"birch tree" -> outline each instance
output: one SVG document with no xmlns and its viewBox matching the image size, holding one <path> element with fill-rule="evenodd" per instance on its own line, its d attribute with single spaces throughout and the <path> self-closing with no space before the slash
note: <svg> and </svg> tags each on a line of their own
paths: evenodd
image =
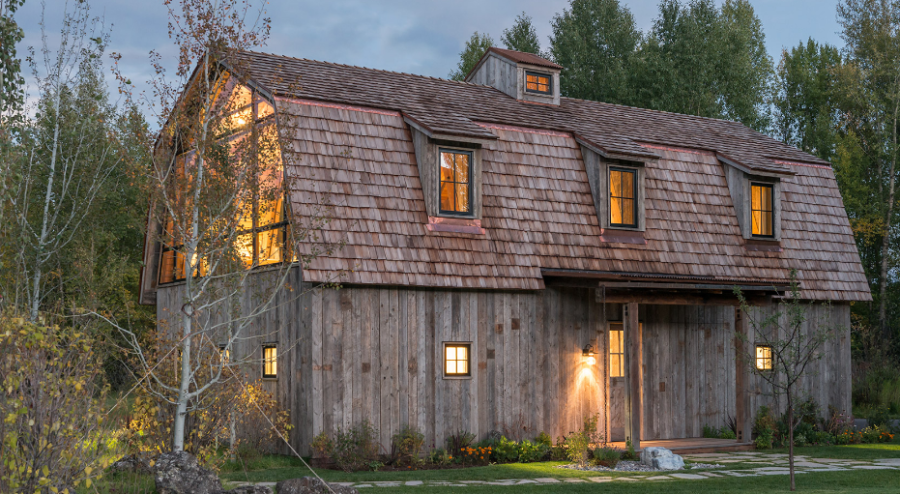
<svg viewBox="0 0 900 494">
<path fill-rule="evenodd" d="M 117 117 L 116 112 L 97 92 L 101 70 L 101 58 L 108 36 L 99 18 L 91 17 L 89 3 L 78 2 L 71 7 L 66 3 L 58 47 L 51 47 L 46 26 L 41 21 L 42 41 L 40 49 L 28 56 L 39 97 L 34 116 L 20 126 L 16 136 L 14 159 L 7 162 L 5 193 L 3 208 L 6 217 L 0 226 L 0 236 L 9 249 L 3 252 L 7 268 L 0 287 L 4 303 L 34 322 L 54 294 L 60 291 L 60 274 L 57 269 L 60 254 L 78 235 L 85 219 L 90 215 L 108 178 L 122 162 L 119 145 L 110 127 Z"/>
<path fill-rule="evenodd" d="M 270 30 L 263 5 L 258 7 L 235 0 L 184 0 L 177 4 L 165 2 L 169 9 L 169 36 L 175 41 L 179 58 L 174 77 L 168 78 L 161 57 L 155 52 L 151 57 L 157 77 L 151 82 L 160 125 L 150 172 L 150 227 L 148 245 L 160 245 L 160 270 L 147 276 L 159 276 L 160 283 L 175 282 L 179 310 L 160 319 L 155 352 L 125 325 L 104 314 L 94 314 L 117 326 L 142 370 L 138 380 L 147 391 L 175 410 L 171 444 L 173 451 L 184 451 L 188 415 L 208 407 L 208 397 L 232 379 L 243 379 L 247 364 L 261 364 L 261 343 L 271 339 L 271 333 L 256 332 L 255 319 L 280 303 L 288 303 L 300 296 L 300 288 L 287 283 L 293 267 L 306 265 L 320 253 L 315 248 L 300 255 L 291 248 L 298 239 L 315 240 L 327 208 L 304 219 L 307 223 L 290 225 L 285 195 L 288 186 L 283 169 L 291 164 L 291 153 L 283 151 L 290 142 L 279 135 L 278 128 L 291 126 L 289 118 L 275 114 L 274 99 L 252 86 L 241 52 L 264 44 Z M 130 80 L 119 74 L 123 93 L 131 94 Z M 325 245 L 323 253 L 334 247 Z"/>
</svg>

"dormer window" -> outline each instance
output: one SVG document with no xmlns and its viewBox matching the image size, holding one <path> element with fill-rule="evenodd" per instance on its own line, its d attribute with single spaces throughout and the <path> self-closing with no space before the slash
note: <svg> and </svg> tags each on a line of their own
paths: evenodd
<svg viewBox="0 0 900 494">
<path fill-rule="evenodd" d="M 548 74 L 526 71 L 525 75 L 526 81 L 526 92 L 547 95 L 552 95 L 552 80 L 551 75 Z"/>
<path fill-rule="evenodd" d="M 636 170 L 631 169 L 613 168 L 609 168 L 609 200 L 610 226 L 626 227 L 633 228 L 637 226 L 637 216 L 636 205 L 637 189 Z"/>
<path fill-rule="evenodd" d="M 751 221 L 752 235 L 755 237 L 763 237 L 770 238 L 774 236 L 774 203 L 773 184 L 751 183 Z"/>
<path fill-rule="evenodd" d="M 471 165 L 473 161 L 473 152 L 448 149 L 440 148 L 440 213 L 452 215 L 472 215 L 471 200 Z"/>
</svg>

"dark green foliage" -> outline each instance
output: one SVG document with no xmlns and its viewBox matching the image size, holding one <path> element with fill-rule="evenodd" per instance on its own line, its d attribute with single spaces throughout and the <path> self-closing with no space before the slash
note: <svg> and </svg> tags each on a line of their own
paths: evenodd
<svg viewBox="0 0 900 494">
<path fill-rule="evenodd" d="M 818 44 L 811 37 L 806 43 L 802 43 L 788 51 L 784 50 L 777 70 L 774 97 L 773 133 L 780 140 L 826 160 L 832 159 L 835 151 L 839 121 L 838 99 L 836 92 L 836 71 L 842 62 L 838 49 L 827 44 Z"/>
<path fill-rule="evenodd" d="M 630 64 L 641 37 L 631 12 L 617 0 L 572 0 L 568 9 L 557 15 L 551 20 L 552 32 L 549 53 L 554 61 L 564 67 L 560 76 L 561 94 L 568 97 L 615 103 L 628 103 L 631 99 L 632 90 L 629 86 Z"/>
<path fill-rule="evenodd" d="M 377 461 L 378 447 L 378 432 L 366 419 L 359 424 L 346 430 L 338 428 L 333 441 L 332 452 L 332 458 L 336 465 L 346 472 L 365 470 L 370 469 L 370 463 Z"/>
<path fill-rule="evenodd" d="M 639 456 L 636 452 L 633 445 L 632 441 L 630 439 L 626 441 L 626 449 L 621 455 L 621 460 L 630 460 L 634 461 L 639 460 Z"/>
<path fill-rule="evenodd" d="M 687 114 L 739 121 L 757 130 L 765 130 L 769 123 L 767 109 L 772 77 L 772 63 L 765 49 L 762 25 L 747 0 L 728 0 L 718 9 L 712 0 L 694 0 L 685 5 L 678 0 L 664 0 L 660 5 L 660 14 L 641 46 L 630 71 L 631 86 L 635 88 L 632 104 L 642 107 Z"/>
<path fill-rule="evenodd" d="M 540 54 L 540 44 L 531 18 L 523 11 L 516 19 L 515 25 L 508 29 L 504 29 L 501 40 L 507 49 L 536 54 Z"/>
<path fill-rule="evenodd" d="M 470 447 L 473 443 L 475 439 L 475 435 L 467 431 L 460 430 L 453 434 L 449 435 L 446 439 L 446 443 L 447 449 L 451 455 L 456 456 L 460 451 Z"/>
<path fill-rule="evenodd" d="M 622 452 L 614 448 L 605 446 L 603 447 L 597 448 L 592 451 L 592 463 L 609 468 L 614 469 L 622 456 Z"/>
<path fill-rule="evenodd" d="M 536 438 L 535 442 L 543 444 L 547 446 L 548 448 L 552 446 L 552 439 L 550 435 L 543 431 L 542 430 Z"/>
<path fill-rule="evenodd" d="M 459 81 L 463 81 L 488 49 L 494 45 L 493 39 L 487 34 L 480 34 L 476 31 L 466 43 L 465 47 L 460 54 L 460 59 L 456 69 L 449 74 L 450 79 Z"/>
<path fill-rule="evenodd" d="M 754 422 L 753 429 L 753 433 L 755 436 L 754 442 L 757 449 L 769 449 L 773 447 L 773 443 L 776 425 L 770 409 L 766 406 L 761 406 L 757 412 Z"/>
<path fill-rule="evenodd" d="M 19 27 L 14 18 L 17 9 L 24 4 L 24 0 L 4 0 L 0 5 L 0 115 L 4 115 L 7 110 L 16 108 L 23 103 L 23 90 L 24 80 L 21 76 L 21 60 L 17 59 L 16 44 L 24 38 L 24 31 Z"/>
</svg>

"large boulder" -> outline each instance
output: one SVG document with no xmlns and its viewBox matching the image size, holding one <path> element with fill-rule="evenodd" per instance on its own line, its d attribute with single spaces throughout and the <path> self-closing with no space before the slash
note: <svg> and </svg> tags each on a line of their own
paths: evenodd
<svg viewBox="0 0 900 494">
<path fill-rule="evenodd" d="M 640 457 L 642 464 L 649 466 L 656 470 L 679 470 L 684 468 L 684 462 L 682 457 L 673 453 L 669 449 L 661 447 L 650 447 L 642 449 Z"/>
<path fill-rule="evenodd" d="M 326 484 L 318 478 L 312 477 L 303 477 L 279 482 L 276 486 L 276 492 L 279 494 L 331 494 L 332 492 L 336 494 L 359 494 L 356 489 L 346 486 L 341 486 L 333 484 Z"/>
<path fill-rule="evenodd" d="M 165 453 L 161 454 L 154 465 L 156 490 L 160 494 L 217 494 L 223 491 L 220 480 L 216 474 L 200 466 L 196 458 L 189 453 L 181 451 L 179 452 Z"/>
</svg>

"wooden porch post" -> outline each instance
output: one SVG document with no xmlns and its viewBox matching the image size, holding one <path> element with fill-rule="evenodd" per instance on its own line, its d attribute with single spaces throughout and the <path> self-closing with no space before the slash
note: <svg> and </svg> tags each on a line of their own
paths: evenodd
<svg viewBox="0 0 900 494">
<path fill-rule="evenodd" d="M 642 417 L 642 338 L 638 315 L 638 305 L 635 301 L 625 304 L 623 317 L 625 342 L 626 360 L 625 413 L 625 432 L 626 440 L 630 439 L 635 450 L 640 450 L 640 444 Z"/>
<path fill-rule="evenodd" d="M 735 418 L 737 442 L 742 443 L 751 441 L 751 435 L 752 427 L 750 423 L 749 396 L 747 392 L 749 385 L 749 369 L 745 360 L 746 352 L 747 327 L 744 315 L 740 307 L 736 307 L 734 321 L 735 366 Z"/>
</svg>

